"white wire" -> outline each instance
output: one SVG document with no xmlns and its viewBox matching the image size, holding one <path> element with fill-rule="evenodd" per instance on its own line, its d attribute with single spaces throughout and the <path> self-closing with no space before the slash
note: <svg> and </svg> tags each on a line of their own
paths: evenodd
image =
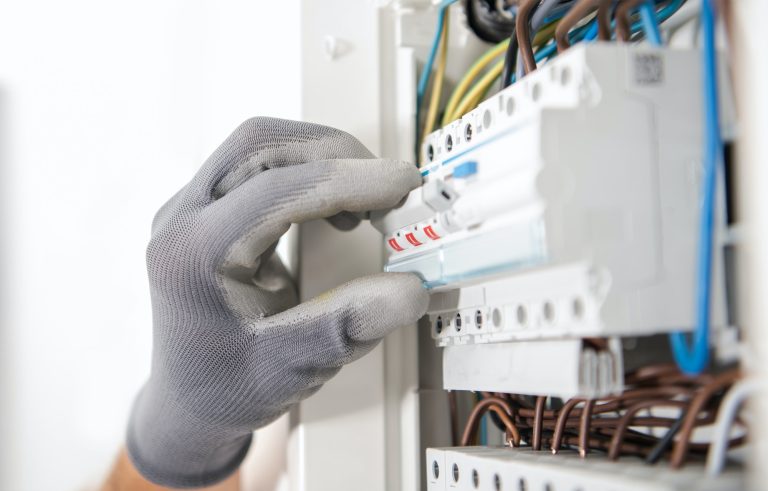
<svg viewBox="0 0 768 491">
<path fill-rule="evenodd" d="M 714 476 L 720 473 L 724 466 L 731 426 L 736 415 L 741 405 L 747 397 L 758 390 L 759 386 L 757 379 L 746 379 L 737 383 L 728 391 L 721 404 L 716 422 L 714 424 L 713 433 L 711 442 L 707 457 L 706 469 L 708 476 Z"/>
</svg>

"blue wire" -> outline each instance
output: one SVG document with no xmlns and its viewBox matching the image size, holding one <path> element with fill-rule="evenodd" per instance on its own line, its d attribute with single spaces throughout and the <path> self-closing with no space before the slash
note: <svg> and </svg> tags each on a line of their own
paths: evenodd
<svg viewBox="0 0 768 491">
<path fill-rule="evenodd" d="M 583 41 L 590 42 L 595 40 L 598 35 L 598 23 L 594 20 L 588 24 L 574 31 L 570 36 L 571 44 Z M 656 29 L 658 32 L 658 24 L 664 22 L 680 8 L 685 0 L 674 0 L 664 5 L 656 14 Z M 535 57 L 537 63 L 545 59 L 550 57 L 555 53 L 556 47 L 555 43 L 551 43 L 540 49 L 536 54 Z M 571 4 L 567 4 L 562 11 L 551 14 L 551 21 L 561 17 L 570 8 Z M 631 32 L 637 32 L 644 28 L 642 23 L 636 22 L 631 27 Z M 515 74 L 512 74 L 510 83 L 514 83 L 516 78 Z M 661 43 L 661 37 L 659 33 L 658 39 Z M 651 6 L 656 10 L 652 2 Z M 544 22 L 550 22 L 549 18 Z"/>
<path fill-rule="evenodd" d="M 662 46 L 662 41 L 661 34 L 659 29 L 659 25 L 655 8 L 655 5 L 652 0 L 647 0 L 642 3 L 639 9 L 641 20 L 646 37 L 651 44 L 655 46 Z"/>
<path fill-rule="evenodd" d="M 431 48 L 417 86 L 417 108 L 420 107 L 425 93 L 436 55 L 440 42 L 445 16 L 445 9 L 458 0 L 443 0 L 439 6 L 439 12 L 437 25 Z"/>
<path fill-rule="evenodd" d="M 660 9 L 657 14 L 660 23 L 666 21 L 672 15 L 681 7 L 685 0 L 676 0 L 671 2 L 670 2 Z"/>
<path fill-rule="evenodd" d="M 595 21 L 587 30 L 585 35 L 584 38 L 585 41 L 592 41 L 597 38 L 598 32 L 598 25 Z"/>
<path fill-rule="evenodd" d="M 634 32 L 638 31 L 642 28 L 646 31 L 646 35 L 653 44 L 662 44 L 661 37 L 658 26 L 665 21 L 681 7 L 685 0 L 675 0 L 664 5 L 655 15 L 656 22 L 653 22 L 653 18 L 649 19 L 655 24 L 655 32 L 658 36 L 654 34 L 653 38 L 649 35 L 644 23 L 636 23 L 631 26 L 631 31 Z M 596 39 L 598 34 L 598 27 L 595 23 L 587 32 L 584 38 L 585 41 L 592 41 Z M 651 12 L 655 11 L 653 3 L 648 2 L 652 9 L 646 9 Z M 654 43 L 654 39 L 659 41 L 658 43 Z M 612 20 L 612 24 L 616 23 Z"/>
<path fill-rule="evenodd" d="M 709 361 L 709 344 L 712 258 L 712 241 L 717 171 L 722 162 L 722 144 L 719 125 L 719 114 L 716 73 L 717 69 L 715 38 L 715 13 L 714 0 L 703 0 L 701 9 L 703 82 L 705 133 L 704 138 L 704 174 L 702 184 L 702 204 L 699 241 L 698 262 L 696 325 L 693 334 L 693 343 L 690 347 L 683 332 L 670 332 L 670 343 L 678 366 L 685 373 L 694 375 L 703 372 Z"/>
<path fill-rule="evenodd" d="M 415 154 L 419 155 L 420 135 L 420 116 L 422 103 L 439 45 L 443 29 L 446 8 L 458 0 L 442 0 L 439 6 L 438 20 L 436 30 L 430 50 L 423 70 L 420 76 L 417 87 L 416 114 L 416 118 L 415 125 L 416 129 L 415 148 Z"/>
<path fill-rule="evenodd" d="M 548 58 L 554 54 L 556 54 L 557 47 L 556 42 L 552 41 L 551 42 L 538 50 L 535 54 L 535 61 L 538 63 Z M 581 27 L 574 31 L 570 35 L 570 42 L 573 44 L 582 41 L 584 34 L 592 28 L 592 24 L 596 25 L 596 21 L 592 21 L 591 23 Z M 511 77 L 511 83 L 514 83 L 516 78 L 514 72 Z"/>
</svg>

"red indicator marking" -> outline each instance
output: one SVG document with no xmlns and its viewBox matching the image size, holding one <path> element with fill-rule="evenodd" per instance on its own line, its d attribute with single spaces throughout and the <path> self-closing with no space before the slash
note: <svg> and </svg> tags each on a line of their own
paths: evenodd
<svg viewBox="0 0 768 491">
<path fill-rule="evenodd" d="M 404 250 L 397 242 L 395 238 L 389 238 L 388 243 L 392 249 L 399 252 Z"/>
<path fill-rule="evenodd" d="M 416 238 L 413 233 L 409 233 L 405 235 L 408 242 L 415 246 L 418 246 L 423 244 L 417 239 Z"/>
<path fill-rule="evenodd" d="M 435 240 L 436 240 L 440 239 L 440 235 L 436 234 L 432 227 L 433 226 L 427 226 L 423 228 L 423 229 L 425 233 L 430 239 Z"/>
</svg>

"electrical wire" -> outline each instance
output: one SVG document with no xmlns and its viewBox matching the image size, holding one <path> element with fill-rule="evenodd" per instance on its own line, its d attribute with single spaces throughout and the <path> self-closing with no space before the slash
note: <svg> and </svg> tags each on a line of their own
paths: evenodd
<svg viewBox="0 0 768 491">
<path fill-rule="evenodd" d="M 651 44 L 655 46 L 662 46 L 662 41 L 661 34 L 659 29 L 659 25 L 655 8 L 655 5 L 652 0 L 645 0 L 645 2 L 641 5 L 639 10 L 642 24 L 646 37 Z"/>
<path fill-rule="evenodd" d="M 513 13 L 501 8 L 501 5 L 497 2 L 486 0 L 465 0 L 464 5 L 464 11 L 468 26 L 478 38 L 486 42 L 497 43 L 507 38 L 514 29 L 515 22 Z"/>
<path fill-rule="evenodd" d="M 474 107 L 485 91 L 496 79 L 502 73 L 504 65 L 504 61 L 500 61 L 484 74 L 482 78 L 475 83 L 470 90 L 466 93 L 457 106 L 450 118 L 451 121 L 459 118 Z"/>
<path fill-rule="evenodd" d="M 616 20 L 616 36 L 619 41 L 628 42 L 631 40 L 632 31 L 631 27 L 630 14 L 642 5 L 647 0 L 625 0 L 617 5 L 615 14 Z"/>
<path fill-rule="evenodd" d="M 542 26 L 560 18 L 553 18 L 554 11 L 559 5 L 561 0 L 542 0 L 540 6 L 533 14 L 531 18 L 531 24 L 532 32 L 536 33 Z"/>
<path fill-rule="evenodd" d="M 600 3 L 606 0 L 579 0 L 563 18 L 560 22 L 555 32 L 555 37 L 558 52 L 564 51 L 570 47 L 571 43 L 568 34 L 586 15 L 600 7 Z"/>
<path fill-rule="evenodd" d="M 759 391 L 759 382 L 755 379 L 745 379 L 736 383 L 726 395 L 721 404 L 715 424 L 712 436 L 712 443 L 709 448 L 706 465 L 707 475 L 714 476 L 720 474 L 724 466 L 729 434 L 730 430 L 739 408 L 747 397 L 751 394 Z"/>
<path fill-rule="evenodd" d="M 518 47 L 517 40 L 516 31 L 513 31 L 510 36 L 504 61 L 503 68 L 503 72 L 501 76 L 501 89 L 508 87 L 513 81 L 514 71 L 517 60 Z"/>
<path fill-rule="evenodd" d="M 517 41 L 526 73 L 530 73 L 536 69 L 536 63 L 533 50 L 531 43 L 531 18 L 535 13 L 539 6 L 539 0 L 521 0 L 519 7 L 515 26 Z"/>
<path fill-rule="evenodd" d="M 681 428 L 684 420 L 684 412 L 668 429 L 668 430 L 646 456 L 645 461 L 648 464 L 656 464 L 672 443 L 675 437 Z"/>
<path fill-rule="evenodd" d="M 739 370 L 735 370 L 724 373 L 718 376 L 710 383 L 700 389 L 688 408 L 679 436 L 673 448 L 671 460 L 671 464 L 673 468 L 680 468 L 683 464 L 687 453 L 691 444 L 690 439 L 698 418 L 700 412 L 715 393 L 724 389 L 736 382 L 741 376 Z"/>
<path fill-rule="evenodd" d="M 622 417 L 612 437 L 608 457 L 612 460 L 618 459 L 620 451 L 620 444 L 630 424 L 639 410 L 648 409 L 654 407 L 669 407 L 685 409 L 688 405 L 686 401 L 682 401 L 659 399 L 652 399 L 650 400 L 642 401 L 635 404 L 628 409 Z"/>
<path fill-rule="evenodd" d="M 510 446 L 516 446 L 515 438 L 510 431 L 509 421 L 502 421 L 498 416 L 499 411 L 505 413 L 520 436 L 534 450 L 546 444 L 555 454 L 563 446 L 577 448 L 581 457 L 585 459 L 591 450 L 605 451 L 612 459 L 624 455 L 635 455 L 653 464 L 666 454 L 672 454 L 672 462 L 675 466 L 681 442 L 685 445 L 680 462 L 684 462 L 688 453 L 702 456 L 710 450 L 712 442 L 690 442 L 693 429 L 714 424 L 720 411 L 727 411 L 723 406 L 727 388 L 739 378 L 738 370 L 719 375 L 689 376 L 682 373 L 674 365 L 665 364 L 646 367 L 626 376 L 628 388 L 618 396 L 592 400 L 574 398 L 561 403 L 553 399 L 548 410 L 545 395 L 534 398 L 511 394 L 494 394 L 482 392 L 483 399 L 476 406 L 464 429 L 463 444 L 472 444 L 484 413 L 491 410 L 506 435 Z M 681 411 L 679 417 L 640 416 L 641 412 L 655 407 L 671 407 Z M 722 439 L 727 448 L 745 443 L 745 436 L 729 439 L 727 434 Z M 656 437 L 653 428 L 667 428 L 662 437 Z M 669 446 L 674 443 L 675 447 L 669 452 Z M 648 428 L 644 432 L 635 428 Z"/>
<path fill-rule="evenodd" d="M 536 10 L 531 16 L 530 27 L 533 38 L 532 45 L 537 45 L 536 40 L 539 34 L 539 30 L 544 26 L 546 20 L 554 9 L 558 4 L 560 0 L 541 0 L 541 2 Z M 524 75 L 523 66 L 522 64 L 518 64 L 516 70 L 516 79 L 520 79 Z M 556 26 L 556 21 L 552 21 L 552 31 L 553 33 Z M 520 50 L 518 50 L 518 58 L 522 57 L 521 56 Z"/>
<path fill-rule="evenodd" d="M 444 18 L 439 49 L 439 53 L 431 95 L 427 113 L 425 120 L 422 136 L 426 136 L 433 131 L 436 122 L 447 60 L 448 38 L 449 12 L 447 9 L 444 14 Z"/>
<path fill-rule="evenodd" d="M 698 244 L 696 323 L 693 334 L 693 342 L 690 348 L 683 332 L 670 333 L 670 341 L 675 360 L 682 371 L 691 374 L 701 373 L 706 367 L 709 361 L 709 345 L 713 225 L 717 172 L 722 163 L 722 144 L 719 123 L 716 50 L 715 43 L 715 13 L 713 0 L 703 0 L 701 8 L 703 75 L 704 115 L 705 125 L 704 138 L 704 175 L 702 181 L 702 200 Z"/>
<path fill-rule="evenodd" d="M 547 397 L 545 396 L 538 396 L 536 399 L 535 408 L 534 423 L 532 439 L 532 449 L 537 451 L 541 449 L 541 441 L 543 425 L 544 410 Z"/>
<path fill-rule="evenodd" d="M 442 125 L 446 125 L 451 122 L 456 108 L 462 97 L 475 79 L 491 62 L 505 51 L 509 41 L 508 39 L 499 43 L 495 46 L 484 53 L 470 68 L 461 79 L 452 93 L 445 108 Z"/>
<path fill-rule="evenodd" d="M 579 453 L 582 458 L 586 457 L 586 456 L 589 451 L 589 438 L 590 424 L 592 419 L 592 415 L 595 403 L 595 400 L 590 399 L 586 401 L 580 418 L 579 431 Z"/>
<path fill-rule="evenodd" d="M 436 55 L 439 47 L 445 21 L 445 17 L 448 7 L 458 0 L 442 0 L 439 7 L 437 27 L 424 68 L 419 78 L 417 86 L 416 115 L 416 137 L 415 141 L 416 147 L 416 153 L 418 156 L 418 148 L 421 143 L 421 138 L 419 133 L 420 123 L 420 110 L 427 87 Z"/>
<path fill-rule="evenodd" d="M 556 454 L 559 452 L 564 434 L 568 417 L 575 406 L 584 401 L 581 399 L 569 399 L 561 410 L 556 422 L 556 424 L 552 440 L 551 449 L 552 453 Z"/>
<path fill-rule="evenodd" d="M 512 446 L 520 446 L 521 436 L 516 426 L 512 420 L 513 414 L 513 410 L 507 401 L 497 397 L 491 396 L 484 398 L 475 405 L 467 421 L 461 441 L 461 446 L 468 446 L 474 439 L 476 428 L 480 418 L 486 412 L 490 410 L 495 412 L 503 422 L 507 431 L 508 439 Z"/>
</svg>

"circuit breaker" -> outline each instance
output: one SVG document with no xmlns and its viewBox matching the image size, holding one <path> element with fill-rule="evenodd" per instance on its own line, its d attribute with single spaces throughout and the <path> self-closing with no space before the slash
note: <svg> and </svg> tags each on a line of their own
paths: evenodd
<svg viewBox="0 0 768 491">
<path fill-rule="evenodd" d="M 576 45 L 544 67 L 481 103 L 475 110 L 426 137 L 421 148 L 423 187 L 413 191 L 399 208 L 374 217 L 389 253 L 385 270 L 417 272 L 433 291 L 429 314 L 434 340 L 444 351 L 444 388 L 592 397 L 619 392 L 623 386 L 622 352 L 616 338 L 693 329 L 695 308 L 694 289 L 702 133 L 691 121 L 701 120 L 700 59 L 696 51 L 659 49 L 643 46 L 597 43 Z M 716 266 L 711 322 L 716 330 L 727 325 L 722 264 Z M 497 359 L 507 360 L 506 369 L 498 367 Z M 559 360 L 554 374 L 552 359 Z"/>
</svg>

